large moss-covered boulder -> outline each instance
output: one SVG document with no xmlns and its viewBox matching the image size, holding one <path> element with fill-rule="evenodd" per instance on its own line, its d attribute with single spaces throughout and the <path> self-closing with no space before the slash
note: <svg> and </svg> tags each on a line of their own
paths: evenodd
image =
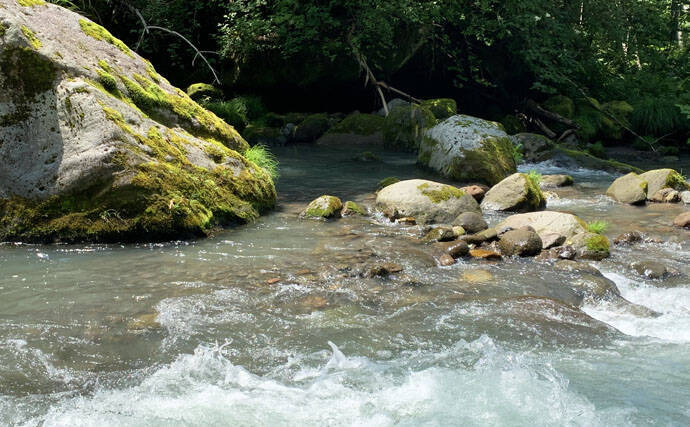
<svg viewBox="0 0 690 427">
<path fill-rule="evenodd" d="M 644 204 L 647 198 L 648 182 L 640 176 L 632 172 L 615 180 L 607 190 L 606 195 L 621 203 L 634 204 Z"/>
<path fill-rule="evenodd" d="M 690 190 L 690 186 L 678 172 L 672 169 L 659 169 L 646 172 L 638 177 L 648 183 L 647 190 L 648 199 L 652 197 L 659 191 L 667 188 L 681 191 Z"/>
<path fill-rule="evenodd" d="M 549 158 L 551 151 L 554 147 L 554 143 L 546 137 L 542 135 L 530 133 L 520 133 L 515 135 L 511 136 L 514 145 L 520 147 L 524 157 L 524 160 L 528 162 L 540 162 Z"/>
<path fill-rule="evenodd" d="M 233 128 L 197 104 L 184 92 L 170 85 L 151 65 L 103 28 L 66 9 L 37 1 L 28 7 L 9 0 L 0 6 L 0 21 L 4 30 L 0 39 L 0 162 L 0 240 L 57 241 L 154 240 L 204 235 L 217 225 L 254 220 L 263 210 L 273 206 L 276 195 L 270 175 L 243 156 L 249 145 Z"/>
<path fill-rule="evenodd" d="M 505 133 L 500 124 L 465 115 L 457 115 L 445 120 L 427 131 L 420 147 L 418 159 L 419 163 L 438 172 L 444 177 L 458 181 L 473 182 L 480 182 L 490 185 L 494 185 L 516 171 L 514 148 L 509 136 Z"/>
<path fill-rule="evenodd" d="M 384 142 L 387 147 L 392 149 L 409 152 L 417 152 L 427 129 L 435 125 L 437 121 L 430 109 L 424 106 L 411 104 L 404 106 L 398 106 L 392 109 L 384 121 L 383 134 Z"/>
<path fill-rule="evenodd" d="M 432 113 L 437 120 L 444 120 L 457 114 L 457 104 L 454 99 L 444 98 L 435 99 L 427 100 L 423 101 L 421 105 L 428 108 Z"/>
<path fill-rule="evenodd" d="M 501 181 L 486 193 L 481 205 L 482 209 L 498 211 L 523 212 L 531 212 L 541 210 L 546 207 L 546 199 L 539 187 L 538 183 L 534 182 L 526 174 L 516 173 Z"/>
<path fill-rule="evenodd" d="M 443 223 L 449 224 L 463 212 L 480 212 L 479 205 L 472 196 L 455 187 L 431 181 L 415 179 L 396 183 L 385 187 L 377 194 L 376 207 L 390 217 L 414 217 L 418 224 Z"/>
<path fill-rule="evenodd" d="M 293 138 L 295 142 L 302 143 L 311 143 L 316 141 L 327 132 L 330 126 L 330 121 L 328 115 L 324 113 L 308 115 L 301 123 L 299 123 L 295 129 Z"/>
</svg>

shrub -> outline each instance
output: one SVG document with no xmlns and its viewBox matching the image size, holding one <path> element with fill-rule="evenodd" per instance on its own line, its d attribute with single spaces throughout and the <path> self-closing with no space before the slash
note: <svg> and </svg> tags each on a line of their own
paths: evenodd
<svg viewBox="0 0 690 427">
<path fill-rule="evenodd" d="M 588 223 L 587 224 L 587 231 L 593 233 L 597 234 L 601 234 L 605 232 L 609 227 L 609 223 L 605 221 L 597 220 L 596 221 L 592 221 Z"/>
</svg>

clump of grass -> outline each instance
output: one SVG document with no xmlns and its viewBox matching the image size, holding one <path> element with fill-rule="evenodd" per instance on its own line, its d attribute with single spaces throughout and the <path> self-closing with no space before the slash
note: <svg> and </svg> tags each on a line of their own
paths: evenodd
<svg viewBox="0 0 690 427">
<path fill-rule="evenodd" d="M 541 174 L 535 170 L 530 170 L 527 174 L 528 178 L 535 187 L 539 188 L 542 178 L 542 174 Z"/>
<path fill-rule="evenodd" d="M 596 221 L 592 221 L 587 224 L 587 231 L 593 233 L 597 234 L 601 234 L 605 232 L 609 227 L 609 223 L 605 221 L 597 220 Z"/>
<path fill-rule="evenodd" d="M 518 144 L 513 146 L 513 158 L 516 164 L 516 165 L 521 163 L 522 162 L 524 158 L 524 153 L 523 155 L 524 148 L 522 144 L 518 143 Z"/>
<path fill-rule="evenodd" d="M 278 169 L 279 163 L 274 154 L 269 151 L 264 145 L 256 145 L 249 148 L 245 153 L 245 157 L 250 161 L 268 173 L 275 181 L 279 176 L 279 171 Z"/>
</svg>

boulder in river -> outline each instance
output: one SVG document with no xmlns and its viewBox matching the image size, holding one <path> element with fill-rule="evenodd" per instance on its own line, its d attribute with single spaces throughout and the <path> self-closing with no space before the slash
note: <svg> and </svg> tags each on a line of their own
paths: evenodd
<svg viewBox="0 0 690 427">
<path fill-rule="evenodd" d="M 340 199 L 334 196 L 327 195 L 323 195 L 309 203 L 305 210 L 300 215 L 301 218 L 323 219 L 335 218 L 340 216 L 343 205 Z"/>
<path fill-rule="evenodd" d="M 455 115 L 443 121 L 427 131 L 420 146 L 418 160 L 420 164 L 436 171 L 444 177 L 458 181 L 472 182 L 476 181 L 490 185 L 494 185 L 516 171 L 516 166 L 514 156 L 514 146 L 500 124 L 465 115 Z"/>
<path fill-rule="evenodd" d="M 573 236 L 567 240 L 565 244 L 571 246 L 575 249 L 578 258 L 585 259 L 595 260 L 599 261 L 610 256 L 610 243 L 607 237 L 599 234 L 589 232 L 585 232 Z"/>
<path fill-rule="evenodd" d="M 516 229 L 528 226 L 532 227 L 540 235 L 556 234 L 569 238 L 577 234 L 586 232 L 586 223 L 576 216 L 572 214 L 552 211 L 543 211 L 513 215 L 507 218 L 497 225 L 497 229 L 508 229 L 506 228 Z"/>
<path fill-rule="evenodd" d="M 631 268 L 640 275 L 646 278 L 651 279 L 661 279 L 665 277 L 669 272 L 666 266 L 660 262 L 645 260 L 640 261 L 636 261 L 631 264 Z"/>
<path fill-rule="evenodd" d="M 647 193 L 650 198 L 655 195 L 659 191 L 667 188 L 680 191 L 690 190 L 690 186 L 678 172 L 672 169 L 657 169 L 646 172 L 640 175 L 640 179 L 641 179 L 647 182 Z"/>
<path fill-rule="evenodd" d="M 398 106 L 392 109 L 389 114 L 385 119 L 383 127 L 383 137 L 385 146 L 392 149 L 415 153 L 417 152 L 424 136 L 425 131 L 436 124 L 436 119 L 433 114 L 427 107 L 413 104 L 403 106 Z"/>
<path fill-rule="evenodd" d="M 519 145 L 522 149 L 525 162 L 540 162 L 548 159 L 550 152 L 554 146 L 553 142 L 543 135 L 530 133 L 519 133 L 510 137 L 515 145 Z"/>
<path fill-rule="evenodd" d="M 474 234 L 487 229 L 488 225 L 480 213 L 474 212 L 464 212 L 455 219 L 452 224 L 454 225 L 461 226 L 466 232 L 470 234 Z"/>
<path fill-rule="evenodd" d="M 670 188 L 664 188 L 651 195 L 648 196 L 648 200 L 652 202 L 659 203 L 678 203 L 681 199 L 680 194 L 677 190 Z"/>
<path fill-rule="evenodd" d="M 497 184 L 487 192 L 481 204 L 482 209 L 498 211 L 523 212 L 530 212 L 542 210 L 546 207 L 546 199 L 543 194 L 538 185 L 531 180 L 528 175 L 521 173 L 515 173 Z"/>
<path fill-rule="evenodd" d="M 542 249 L 542 240 L 533 228 L 529 227 L 524 227 L 516 230 L 512 230 L 502 234 L 499 239 L 498 245 L 501 251 L 504 256 L 512 256 L 516 255 L 521 257 L 534 256 L 538 255 Z"/>
<path fill-rule="evenodd" d="M 632 204 L 644 204 L 647 198 L 648 182 L 639 176 L 634 171 L 615 180 L 607 190 L 606 195 L 621 203 Z"/>
<path fill-rule="evenodd" d="M 674 225 L 678 227 L 689 229 L 690 229 L 690 212 L 684 212 L 676 217 L 674 220 Z"/>
<path fill-rule="evenodd" d="M 684 191 L 680 193 L 681 201 L 685 204 L 690 204 L 690 191 Z"/>
<path fill-rule="evenodd" d="M 233 128 L 195 102 L 183 91 L 174 87 L 155 71 L 154 67 L 102 27 L 64 8 L 49 3 L 6 1 L 0 8 L 1 35 L 0 40 L 0 141 L 0 240 L 51 241 L 103 241 L 176 239 L 207 234 L 214 226 L 253 220 L 275 203 L 276 193 L 270 174 L 243 156 L 250 146 Z"/>
<path fill-rule="evenodd" d="M 465 212 L 481 212 L 478 204 L 472 196 L 455 187 L 431 181 L 415 179 L 403 181 L 385 187 L 377 194 L 376 203 L 377 208 L 382 211 L 395 212 L 396 217 L 415 217 L 417 224 L 450 223 L 459 215 Z"/>
<path fill-rule="evenodd" d="M 540 188 L 554 188 L 571 186 L 574 184 L 574 180 L 572 176 L 568 175 L 558 174 L 552 175 L 542 175 L 540 183 Z"/>
</svg>

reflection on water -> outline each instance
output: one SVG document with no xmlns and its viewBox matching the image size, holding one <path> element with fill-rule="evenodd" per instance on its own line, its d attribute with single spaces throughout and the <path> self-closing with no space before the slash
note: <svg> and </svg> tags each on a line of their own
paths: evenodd
<svg viewBox="0 0 690 427">
<path fill-rule="evenodd" d="M 576 176 L 576 187 L 556 191 L 561 198 L 550 200 L 548 209 L 573 212 L 586 220 L 602 219 L 611 222 L 610 237 L 634 229 L 665 242 L 616 249 L 613 258 L 598 264 L 628 300 L 660 312 L 657 318 L 640 318 L 607 303 L 588 301 L 582 310 L 575 308 L 582 300 L 569 285 L 577 277 L 533 260 L 510 260 L 500 263 L 465 261 L 439 269 L 426 248 L 416 242 L 417 228 L 400 229 L 378 218 L 350 218 L 331 223 L 297 220 L 297 214 L 309 200 L 326 193 L 372 206 L 375 186 L 382 177 L 429 177 L 407 155 L 381 153 L 382 162 L 360 163 L 347 151 L 294 147 L 281 149 L 280 207 L 257 223 L 226 231 L 206 240 L 161 244 L 56 246 L 0 245 L 0 422 L 4 424 L 53 425 L 190 425 L 239 424 L 432 425 L 461 424 L 557 425 L 686 424 L 690 421 L 690 241 L 668 225 L 684 206 L 652 205 L 645 208 L 617 205 L 601 195 L 614 176 L 588 171 L 566 171 Z M 628 265 L 638 259 L 658 260 L 682 274 L 662 282 L 639 279 Z M 361 272 L 373 263 L 392 261 L 404 266 L 404 273 L 386 278 L 362 278 Z M 548 165 L 526 165 L 544 172 L 563 172 Z M 490 215 L 492 223 L 503 215 Z"/>
</svg>

